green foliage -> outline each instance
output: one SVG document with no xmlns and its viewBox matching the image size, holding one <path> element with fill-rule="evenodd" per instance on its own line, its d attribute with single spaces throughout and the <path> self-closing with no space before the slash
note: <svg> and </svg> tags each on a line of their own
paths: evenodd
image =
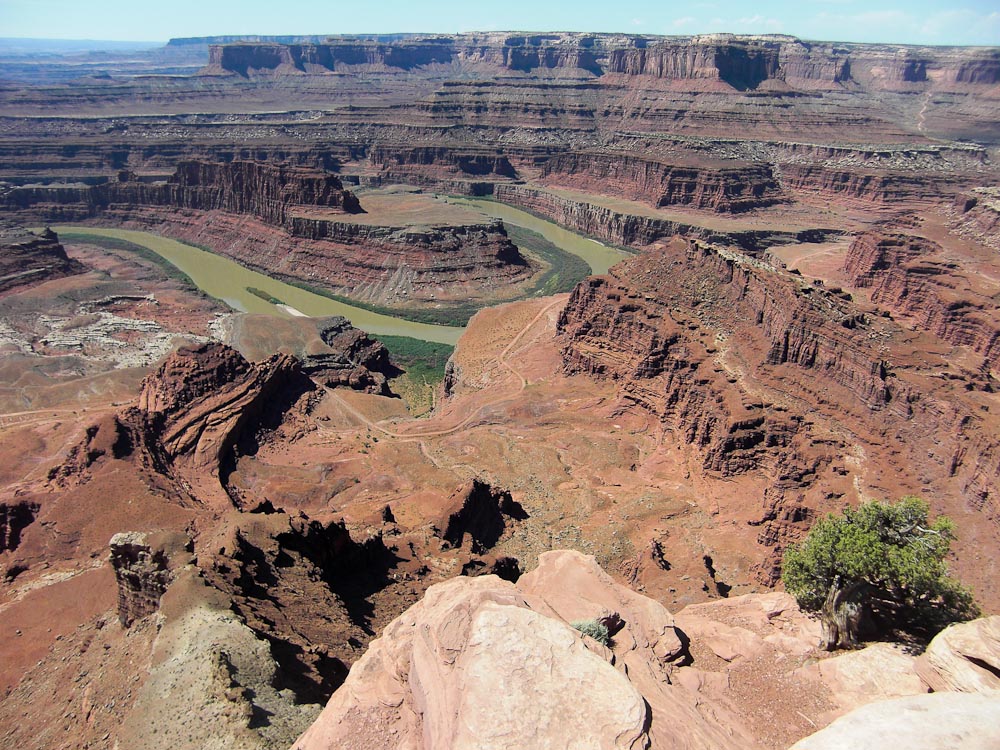
<svg viewBox="0 0 1000 750">
<path fill-rule="evenodd" d="M 391 389 L 403 398 L 412 416 L 419 416 L 427 413 L 433 409 L 438 393 L 438 388 L 444 377 L 447 362 L 454 348 L 450 345 L 431 342 L 403 336 L 378 335 L 374 337 L 381 341 L 388 349 L 392 363 L 406 371 L 401 376 L 391 379 Z"/>
<path fill-rule="evenodd" d="M 575 621 L 570 625 L 583 634 L 592 638 L 606 647 L 610 647 L 611 643 L 611 638 L 607 627 L 602 623 L 595 619 Z"/>
<path fill-rule="evenodd" d="M 273 305 L 281 305 L 286 303 L 265 291 L 255 287 L 246 287 L 246 291 L 255 296 Z"/>
<path fill-rule="evenodd" d="M 572 291 L 578 283 L 591 274 L 591 268 L 584 259 L 561 249 L 536 232 L 511 224 L 505 224 L 509 239 L 525 253 L 534 255 L 547 263 L 548 267 L 534 283 L 531 289 L 526 290 L 526 295 L 544 296 Z"/>
<path fill-rule="evenodd" d="M 937 630 L 948 623 L 974 617 L 977 611 L 970 592 L 948 575 L 944 559 L 954 538 L 954 527 L 950 519 L 940 516 L 932 522 L 928 520 L 929 505 L 919 497 L 908 496 L 896 503 L 868 502 L 839 516 L 831 515 L 815 524 L 806 539 L 785 551 L 782 578 L 786 588 L 806 611 L 823 611 L 824 618 L 832 617 L 834 593 L 847 592 L 860 599 L 860 605 L 878 626 L 919 633 Z"/>
<path fill-rule="evenodd" d="M 430 383 L 437 383 L 443 380 L 447 362 L 454 349 L 451 345 L 427 341 L 403 336 L 377 335 L 373 336 L 383 343 L 389 351 L 393 363 L 405 370 L 413 379 L 426 381 Z"/>
</svg>

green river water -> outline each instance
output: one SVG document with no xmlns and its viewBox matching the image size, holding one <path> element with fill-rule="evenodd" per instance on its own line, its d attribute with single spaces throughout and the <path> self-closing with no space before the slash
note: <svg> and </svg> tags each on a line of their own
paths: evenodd
<svg viewBox="0 0 1000 750">
<path fill-rule="evenodd" d="M 469 198 L 447 197 L 448 202 L 472 208 L 495 218 L 500 218 L 507 224 L 512 224 L 534 231 L 564 251 L 574 254 L 586 261 L 595 275 L 606 274 L 609 268 L 630 255 L 619 249 L 585 237 L 565 229 L 556 224 L 537 217 L 525 211 L 492 200 Z"/>
<path fill-rule="evenodd" d="M 54 226 L 55 232 L 110 237 L 140 245 L 160 255 L 189 277 L 204 292 L 243 312 L 291 317 L 294 313 L 252 294 L 247 288 L 259 289 L 304 315 L 315 317 L 339 315 L 347 317 L 355 327 L 376 335 L 405 336 L 422 340 L 452 345 L 456 343 L 464 328 L 413 322 L 351 306 L 299 288 L 244 267 L 232 260 L 178 241 L 135 230 L 69 226 Z M 448 200 L 536 232 L 563 250 L 583 258 L 595 274 L 605 273 L 610 266 L 628 256 L 624 252 L 578 235 L 523 211 L 493 201 L 450 198 Z"/>
</svg>

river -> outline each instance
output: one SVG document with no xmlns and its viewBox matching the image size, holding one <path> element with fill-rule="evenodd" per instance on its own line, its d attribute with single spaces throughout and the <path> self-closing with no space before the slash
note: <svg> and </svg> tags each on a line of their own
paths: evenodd
<svg viewBox="0 0 1000 750">
<path fill-rule="evenodd" d="M 175 240 L 136 230 L 70 226 L 55 226 L 55 232 L 109 237 L 127 241 L 151 250 L 168 261 L 189 277 L 204 292 L 243 312 L 291 317 L 298 313 L 314 317 L 341 315 L 347 317 L 355 327 L 375 335 L 405 336 L 427 341 L 455 345 L 465 328 L 415 322 L 369 311 L 313 293 L 246 268 L 230 259 Z M 583 258 L 595 274 L 606 273 L 609 267 L 628 256 L 625 252 L 583 237 L 518 209 L 490 200 L 449 198 L 448 200 L 536 232 L 563 250 Z M 287 305 L 292 311 L 271 303 L 250 292 L 249 288 L 257 289 Z"/>
<path fill-rule="evenodd" d="M 447 197 L 448 202 L 474 209 L 493 217 L 502 219 L 505 223 L 519 226 L 537 233 L 559 248 L 580 257 L 590 265 L 593 274 L 597 275 L 606 274 L 610 267 L 631 255 L 619 249 L 585 237 L 565 229 L 556 224 L 519 209 L 492 200 L 469 198 Z"/>
</svg>

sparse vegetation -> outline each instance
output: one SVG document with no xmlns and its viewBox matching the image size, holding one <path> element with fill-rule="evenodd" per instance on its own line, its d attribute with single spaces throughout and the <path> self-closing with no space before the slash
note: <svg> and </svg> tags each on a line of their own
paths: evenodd
<svg viewBox="0 0 1000 750">
<path fill-rule="evenodd" d="M 612 641 L 607 626 L 595 619 L 581 620 L 572 622 L 571 626 L 583 634 L 592 638 L 606 647 L 610 647 Z"/>
<path fill-rule="evenodd" d="M 464 327 L 472 316 L 483 306 L 466 303 L 440 303 L 442 307 L 431 309 L 406 309 L 376 304 L 333 293 L 328 289 L 304 283 L 291 278 L 281 278 L 285 283 L 323 297 L 372 312 L 414 322 L 448 326 Z"/>
<path fill-rule="evenodd" d="M 246 287 L 247 292 L 273 305 L 282 305 L 286 303 L 265 291 L 254 287 Z"/>
<path fill-rule="evenodd" d="M 540 277 L 528 293 L 537 296 L 544 296 L 571 291 L 582 280 L 591 274 L 590 264 L 578 256 L 562 250 L 539 234 L 530 230 L 507 223 L 506 228 L 510 239 L 523 251 L 539 258 L 550 266 Z"/>
<path fill-rule="evenodd" d="M 380 335 L 374 337 L 381 341 L 388 349 L 393 363 L 405 371 L 403 375 L 393 379 L 391 383 L 392 390 L 402 397 L 414 415 L 424 414 L 433 408 L 436 390 L 444 378 L 446 365 L 454 349 L 452 346 L 403 336 Z"/>
<path fill-rule="evenodd" d="M 841 516 L 830 515 L 816 524 L 801 544 L 790 547 L 784 554 L 782 582 L 804 610 L 819 613 L 823 627 L 824 645 L 828 650 L 855 646 L 862 634 L 904 633 L 928 639 L 950 622 L 972 619 L 978 612 L 970 591 L 948 576 L 944 558 L 954 537 L 954 524 L 945 516 L 928 521 L 929 504 L 917 497 L 909 496 L 894 504 L 873 501 L 847 511 Z"/>
</svg>

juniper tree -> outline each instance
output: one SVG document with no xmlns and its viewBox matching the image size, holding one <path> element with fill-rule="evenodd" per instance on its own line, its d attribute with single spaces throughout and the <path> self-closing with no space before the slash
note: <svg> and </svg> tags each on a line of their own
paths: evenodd
<svg viewBox="0 0 1000 750">
<path fill-rule="evenodd" d="M 793 595 L 804 610 L 818 612 L 823 626 L 824 646 L 829 650 L 856 645 L 859 635 L 865 630 L 884 633 L 895 630 L 930 637 L 948 623 L 968 619 L 978 614 L 970 592 L 948 575 L 944 558 L 954 537 L 954 524 L 945 516 L 928 521 L 928 503 L 910 495 L 895 504 L 867 502 L 841 516 L 830 515 L 816 523 L 802 543 L 791 547 L 784 554 L 782 578 L 787 591 Z"/>
</svg>

